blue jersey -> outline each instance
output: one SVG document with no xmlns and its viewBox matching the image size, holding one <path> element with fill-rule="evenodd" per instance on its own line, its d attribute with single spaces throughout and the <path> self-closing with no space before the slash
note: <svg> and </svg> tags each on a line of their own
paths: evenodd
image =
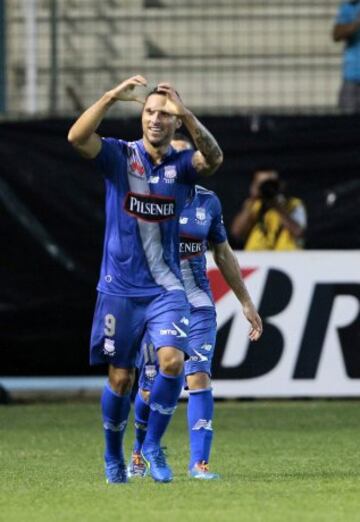
<svg viewBox="0 0 360 522">
<path fill-rule="evenodd" d="M 360 28 L 347 40 L 346 46 L 344 51 L 343 72 L 344 79 L 352 81 L 360 82 Z M 353 22 L 360 17 L 360 2 L 344 2 L 340 6 L 336 20 L 336 24 L 348 24 Z"/>
<path fill-rule="evenodd" d="M 221 203 L 215 193 L 197 185 L 192 188 L 191 194 L 181 214 L 180 221 L 180 245 L 181 271 L 188 300 L 190 304 L 193 308 L 213 307 L 214 305 L 206 270 L 206 260 L 205 253 L 208 247 L 208 241 L 212 243 L 218 244 L 227 240 L 226 230 L 223 223 Z"/>
<path fill-rule="evenodd" d="M 164 290 L 183 290 L 179 262 L 179 216 L 185 204 L 187 194 L 197 175 L 191 163 L 193 151 L 176 152 L 171 146 L 161 165 L 154 165 L 144 147 L 142 140 L 131 142 L 110 138 L 102 138 L 102 148 L 95 161 L 105 175 L 106 193 L 106 225 L 100 278 L 97 288 L 100 292 L 111 295 L 140 297 L 160 294 Z"/>
</svg>

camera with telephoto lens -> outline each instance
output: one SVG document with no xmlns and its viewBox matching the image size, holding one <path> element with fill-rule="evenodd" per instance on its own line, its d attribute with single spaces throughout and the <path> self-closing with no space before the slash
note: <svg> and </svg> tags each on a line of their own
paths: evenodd
<svg viewBox="0 0 360 522">
<path fill-rule="evenodd" d="M 265 181 L 259 186 L 259 192 L 260 198 L 267 201 L 272 200 L 278 196 L 279 196 L 280 192 L 280 184 L 279 180 L 275 179 L 269 179 Z"/>
</svg>

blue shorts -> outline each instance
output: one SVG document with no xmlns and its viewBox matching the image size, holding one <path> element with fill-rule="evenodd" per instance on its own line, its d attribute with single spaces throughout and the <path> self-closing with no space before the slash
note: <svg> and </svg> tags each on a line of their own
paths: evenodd
<svg viewBox="0 0 360 522">
<path fill-rule="evenodd" d="M 192 309 L 190 317 L 190 328 L 188 352 L 189 358 L 185 362 L 185 376 L 200 372 L 206 373 L 211 377 L 211 368 L 216 342 L 216 314 L 215 309 L 203 309 Z"/>
<path fill-rule="evenodd" d="M 185 376 L 200 372 L 207 373 L 211 378 L 211 366 L 215 348 L 216 338 L 216 313 L 214 309 L 191 309 L 188 353 L 189 357 L 185 362 Z M 141 346 L 136 365 L 139 370 L 139 388 L 146 390 L 151 390 L 152 385 L 159 369 L 156 353 L 156 346 L 153 342 L 150 333 L 147 331 L 142 339 Z"/>
<path fill-rule="evenodd" d="M 188 349 L 188 335 L 190 312 L 185 292 L 180 290 L 162 292 L 160 295 L 140 298 L 136 297 L 125 297 L 109 295 L 99 292 L 96 304 L 91 335 L 90 354 L 90 365 L 107 363 L 119 368 L 135 368 L 136 357 L 144 331 L 148 331 L 156 349 L 165 346 L 174 347 L 187 353 Z"/>
</svg>

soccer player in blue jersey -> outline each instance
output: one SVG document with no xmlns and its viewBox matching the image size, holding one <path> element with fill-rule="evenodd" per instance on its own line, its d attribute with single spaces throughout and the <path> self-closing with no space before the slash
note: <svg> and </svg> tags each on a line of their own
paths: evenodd
<svg viewBox="0 0 360 522">
<path fill-rule="evenodd" d="M 105 440 L 105 474 L 109 483 L 122 483 L 128 481 L 123 452 L 123 437 L 130 409 L 130 394 L 134 379 L 136 354 L 145 328 L 149 331 L 157 351 L 160 369 L 152 388 L 147 434 L 141 449 L 155 481 L 166 482 L 172 480 L 172 474 L 161 448 L 160 442 L 176 406 L 183 382 L 183 362 L 188 340 L 189 308 L 180 274 L 178 247 L 179 239 L 178 222 L 180 213 L 184 205 L 189 185 L 193 184 L 198 175 L 211 175 L 222 163 L 222 152 L 215 139 L 210 133 L 184 105 L 174 88 L 166 83 L 161 83 L 147 96 L 142 111 L 143 139 L 133 142 L 112 138 L 101 138 L 96 131 L 108 110 L 117 102 L 140 101 L 136 90 L 147 85 L 146 78 L 135 76 L 126 80 L 105 94 L 79 117 L 69 131 L 68 140 L 83 157 L 94 160 L 105 176 L 106 196 L 106 223 L 103 254 L 96 306 L 91 337 L 90 364 L 107 363 L 109 380 L 104 389 L 101 402 Z M 197 150 L 178 153 L 169 145 L 175 133 L 183 123 L 194 140 Z"/>
<path fill-rule="evenodd" d="M 221 204 L 215 193 L 197 185 L 190 188 L 186 204 L 180 216 L 180 242 L 181 270 L 186 292 L 191 308 L 189 331 L 189 357 L 185 364 L 186 383 L 189 390 L 188 413 L 188 426 L 190 445 L 189 475 L 194 478 L 209 480 L 218 478 L 217 474 L 209 471 L 209 462 L 213 433 L 213 399 L 211 387 L 211 364 L 215 348 L 216 334 L 216 313 L 206 272 L 206 263 L 205 254 L 208 242 L 212 245 L 214 258 L 221 272 L 241 303 L 245 317 L 250 322 L 251 328 L 249 334 L 250 340 L 257 340 L 262 332 L 262 323 L 244 284 L 237 260 L 227 240 L 226 232 L 223 224 Z M 139 380 L 139 390 L 135 399 L 135 442 L 131 460 L 128 469 L 129 476 L 144 476 L 146 472 L 145 464 L 141 456 L 141 448 L 146 435 L 150 410 L 148 400 L 158 369 L 156 354 L 150 333 L 144 335 L 138 365 L 140 373 Z M 184 149 L 192 148 L 187 139 L 182 138 L 172 142 L 174 147 Z"/>
</svg>

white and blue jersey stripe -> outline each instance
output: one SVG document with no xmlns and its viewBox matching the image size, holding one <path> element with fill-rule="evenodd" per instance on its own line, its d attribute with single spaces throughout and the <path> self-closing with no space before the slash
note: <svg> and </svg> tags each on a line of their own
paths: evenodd
<svg viewBox="0 0 360 522">
<path fill-rule="evenodd" d="M 208 242 L 218 244 L 227 240 L 227 234 L 223 223 L 221 203 L 215 193 L 197 185 L 191 189 L 191 193 L 181 214 L 180 221 L 180 246 L 181 272 L 187 297 L 192 308 L 201 308 L 214 307 L 214 305 L 206 270 L 206 258 L 205 254 L 208 247 Z"/>
<path fill-rule="evenodd" d="M 110 295 L 142 297 L 160 294 L 162 291 L 184 290 L 179 265 L 179 217 L 184 207 L 190 186 L 195 182 L 197 174 L 192 164 L 193 151 L 176 152 L 171 146 L 161 164 L 155 165 L 146 151 L 142 141 L 128 142 L 112 138 L 102 138 L 102 148 L 95 161 L 105 175 L 106 195 L 106 225 L 100 279 L 97 287 L 98 291 Z"/>
</svg>

